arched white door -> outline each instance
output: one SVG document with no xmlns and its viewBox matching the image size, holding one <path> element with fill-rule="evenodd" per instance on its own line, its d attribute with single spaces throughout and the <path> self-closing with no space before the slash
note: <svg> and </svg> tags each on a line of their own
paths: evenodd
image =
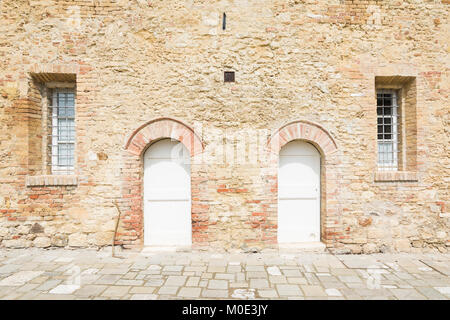
<svg viewBox="0 0 450 320">
<path fill-rule="evenodd" d="M 191 190 L 190 167 L 190 157 L 189 153 L 182 143 L 168 139 L 164 139 L 155 143 L 148 148 L 144 155 L 144 245 L 159 246 L 184 246 L 191 245 L 192 240 L 191 213 Z"/>
<path fill-rule="evenodd" d="M 302 141 L 296 140 L 287 144 L 281 149 L 279 157 L 278 190 L 278 243 L 320 242 L 320 154 L 316 148 L 309 143 Z"/>
</svg>

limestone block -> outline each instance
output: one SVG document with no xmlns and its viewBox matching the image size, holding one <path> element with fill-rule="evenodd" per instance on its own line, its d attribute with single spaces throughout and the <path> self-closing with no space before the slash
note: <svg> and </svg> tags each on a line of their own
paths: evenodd
<svg viewBox="0 0 450 320">
<path fill-rule="evenodd" d="M 73 223 L 66 223 L 60 227 L 59 232 L 69 234 L 71 234 L 79 231 L 80 226 Z"/>
<path fill-rule="evenodd" d="M 447 233 L 443 231 L 438 231 L 436 234 L 437 238 L 442 239 L 446 239 L 447 235 Z"/>
<path fill-rule="evenodd" d="M 362 247 L 360 245 L 350 244 L 352 245 L 348 245 L 348 249 L 354 254 L 358 254 L 362 253 Z"/>
<path fill-rule="evenodd" d="M 44 229 L 44 233 L 47 235 L 53 235 L 57 232 L 57 228 L 54 226 L 46 226 Z"/>
<path fill-rule="evenodd" d="M 30 240 L 32 241 L 38 236 L 35 234 L 26 234 L 28 235 L 24 235 L 24 237 L 26 240 Z"/>
<path fill-rule="evenodd" d="M 98 246 L 112 245 L 112 241 L 114 232 L 112 231 L 106 231 L 104 232 L 99 232 L 95 233 L 94 240 L 94 244 Z"/>
<path fill-rule="evenodd" d="M 407 239 L 395 239 L 394 242 L 394 247 L 396 251 L 403 252 L 409 252 L 411 249 L 411 244 L 409 240 Z"/>
<path fill-rule="evenodd" d="M 44 248 L 51 246 L 51 242 L 50 238 L 46 237 L 36 237 L 33 242 L 33 244 L 35 247 Z"/>
<path fill-rule="evenodd" d="M 115 230 L 116 222 L 115 220 L 111 220 L 101 224 L 100 230 L 103 231 L 113 231 Z"/>
<path fill-rule="evenodd" d="M 378 228 L 370 228 L 367 233 L 369 239 L 383 239 L 386 233 L 386 230 L 381 227 L 376 227 Z"/>
<path fill-rule="evenodd" d="M 87 233 L 92 233 L 96 232 L 99 228 L 98 224 L 91 222 L 92 223 L 83 224 L 81 230 L 82 232 Z"/>
<path fill-rule="evenodd" d="M 31 246 L 32 242 L 28 240 L 24 239 L 20 238 L 22 239 L 3 240 L 2 242 L 2 246 L 9 248 L 27 248 Z"/>
<path fill-rule="evenodd" d="M 68 245 L 72 247 L 84 247 L 88 245 L 88 239 L 86 234 L 82 233 L 75 233 L 68 236 Z"/>
<path fill-rule="evenodd" d="M 9 233 L 9 229 L 8 228 L 0 227 L 0 237 L 7 237 Z"/>
<path fill-rule="evenodd" d="M 66 246 L 68 242 L 68 238 L 66 235 L 60 234 L 55 234 L 51 239 L 51 245 L 53 246 L 60 247 L 64 247 Z"/>
<path fill-rule="evenodd" d="M 16 229 L 18 234 L 28 234 L 30 232 L 31 226 L 29 225 L 21 225 Z"/>
<path fill-rule="evenodd" d="M 379 250 L 378 246 L 374 243 L 367 243 L 363 245 L 363 252 L 366 254 L 370 254 L 374 253 L 379 252 Z"/>
</svg>

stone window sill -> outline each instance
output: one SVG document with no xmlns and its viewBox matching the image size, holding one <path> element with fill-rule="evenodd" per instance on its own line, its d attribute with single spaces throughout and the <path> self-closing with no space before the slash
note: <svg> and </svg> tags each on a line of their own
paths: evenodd
<svg viewBox="0 0 450 320">
<path fill-rule="evenodd" d="M 416 182 L 418 181 L 417 172 L 407 171 L 377 171 L 374 178 L 375 182 Z"/>
<path fill-rule="evenodd" d="M 76 186 L 78 183 L 78 177 L 75 175 L 40 175 L 36 176 L 26 176 L 26 187 L 43 186 Z"/>
</svg>

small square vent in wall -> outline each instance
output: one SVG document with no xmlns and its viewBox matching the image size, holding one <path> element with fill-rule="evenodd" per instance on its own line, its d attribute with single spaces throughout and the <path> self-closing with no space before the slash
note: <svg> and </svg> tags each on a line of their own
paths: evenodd
<svg viewBox="0 0 450 320">
<path fill-rule="evenodd" d="M 235 72 L 233 71 L 225 71 L 224 74 L 224 82 L 235 82 Z"/>
</svg>

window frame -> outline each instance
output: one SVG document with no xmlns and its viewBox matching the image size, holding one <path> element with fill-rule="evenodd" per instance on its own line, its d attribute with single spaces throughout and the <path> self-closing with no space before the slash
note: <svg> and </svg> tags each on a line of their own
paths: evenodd
<svg viewBox="0 0 450 320">
<path fill-rule="evenodd" d="M 51 174 L 58 175 L 71 175 L 75 173 L 76 159 L 76 101 L 76 92 L 75 88 L 52 88 L 51 93 L 49 109 L 50 126 L 48 134 L 49 134 L 50 154 L 50 166 Z M 58 103 L 58 95 L 61 94 L 73 94 L 73 114 L 68 116 L 67 112 L 64 116 L 59 115 L 60 106 Z M 66 160 L 73 162 L 68 165 L 61 165 L 60 161 L 61 161 L 59 150 L 61 145 L 72 145 L 72 150 L 67 153 L 68 157 Z M 66 126 L 66 133 L 69 137 L 69 139 L 61 139 L 61 124 L 62 120 L 68 121 L 68 123 L 72 122 L 72 126 Z M 72 135 L 73 133 L 73 139 L 70 139 Z"/>
<path fill-rule="evenodd" d="M 401 152 L 400 146 L 401 140 L 400 134 L 401 116 L 399 98 L 400 96 L 399 91 L 391 88 L 377 88 L 376 91 L 377 106 L 376 104 L 377 112 L 377 163 L 378 171 L 399 171 L 400 163 L 400 157 L 399 153 Z M 392 94 L 391 112 L 388 116 L 384 114 L 384 108 L 387 106 L 382 105 L 378 105 L 378 94 Z M 387 152 L 380 152 L 380 147 L 382 144 L 391 145 L 391 151 Z M 385 119 L 390 119 L 390 132 L 385 132 L 384 130 L 389 124 L 385 123 Z M 382 114 L 378 114 L 378 108 L 383 108 Z M 382 133 L 378 132 L 380 124 L 383 129 Z M 391 139 L 385 139 L 386 135 L 391 135 Z M 382 134 L 382 139 L 378 138 Z M 386 155 L 382 158 L 382 154 Z M 381 125 L 380 123 L 381 118 Z"/>
</svg>

